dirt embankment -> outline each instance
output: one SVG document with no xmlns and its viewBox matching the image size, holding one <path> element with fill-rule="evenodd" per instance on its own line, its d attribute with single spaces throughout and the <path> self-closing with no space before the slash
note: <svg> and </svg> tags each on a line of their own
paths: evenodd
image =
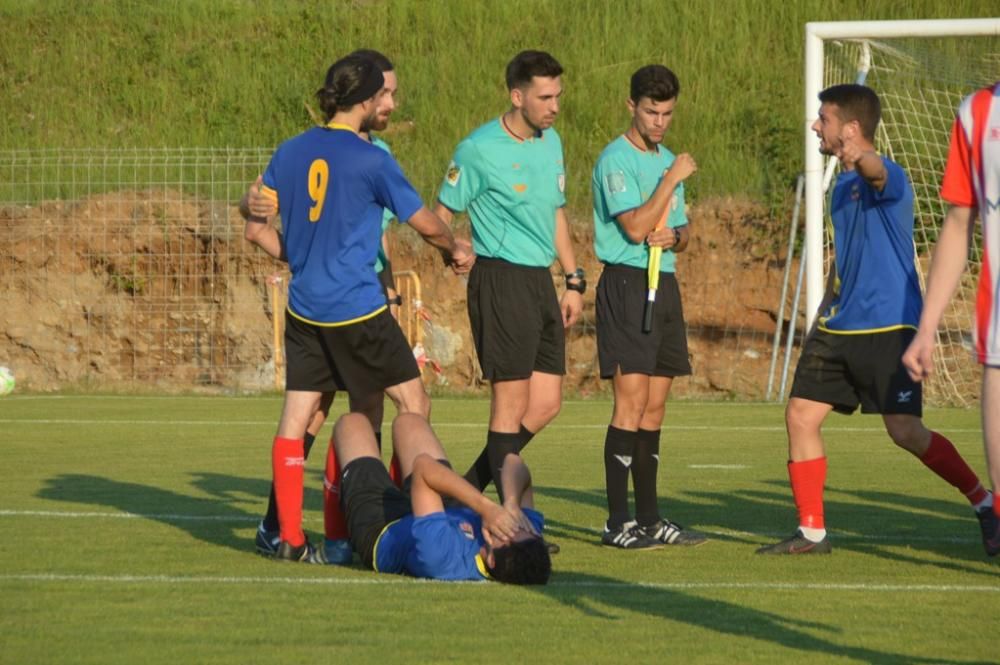
<svg viewBox="0 0 1000 665">
<path fill-rule="evenodd" d="M 0 273 L 4 286 L 0 299 L 5 315 L 0 326 L 0 362 L 15 369 L 20 385 L 43 391 L 70 387 L 257 390 L 274 387 L 272 292 L 265 278 L 281 267 L 242 240 L 242 223 L 233 205 L 199 200 L 176 191 L 146 190 L 105 194 L 74 202 L 47 203 L 31 208 L 0 208 Z M 745 201 L 718 199 L 693 206 L 689 213 L 694 236 L 688 250 L 679 257 L 677 270 L 687 318 L 694 376 L 676 383 L 677 394 L 758 397 L 765 391 L 783 268 L 773 251 L 786 233 L 760 207 Z M 427 383 L 447 385 L 450 390 L 483 390 L 468 329 L 463 282 L 441 266 L 436 254 L 411 237 L 412 231 L 397 227 L 392 236 L 394 270 L 413 270 L 420 276 L 426 321 L 422 329 L 427 355 L 441 366 L 439 375 L 428 364 Z M 604 389 L 597 377 L 593 289 L 601 270 L 593 255 L 589 219 L 571 221 L 577 254 L 590 279 L 583 320 L 568 333 L 567 386 L 584 394 Z"/>
</svg>

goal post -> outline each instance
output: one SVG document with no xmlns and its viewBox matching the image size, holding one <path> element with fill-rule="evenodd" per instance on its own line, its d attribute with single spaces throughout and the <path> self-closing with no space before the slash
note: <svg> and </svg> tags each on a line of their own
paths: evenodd
<svg viewBox="0 0 1000 665">
<path fill-rule="evenodd" d="M 829 85 L 862 81 L 878 93 L 882 102 L 882 120 L 876 139 L 878 150 L 902 165 L 912 180 L 915 194 L 915 251 L 923 285 L 931 251 L 946 208 L 937 196 L 955 111 L 961 99 L 976 89 L 1000 80 L 1000 18 L 934 20 L 825 22 L 805 24 L 804 116 L 806 308 L 805 329 L 811 328 L 824 292 L 829 240 L 825 229 L 828 175 L 824 183 L 824 158 L 819 152 L 819 139 L 810 128 L 818 113 L 820 92 Z M 939 354 L 935 361 L 938 379 L 931 386 L 933 402 L 965 404 L 976 400 L 973 360 L 968 350 L 967 332 L 971 329 L 972 303 L 964 301 L 965 281 L 939 332 Z M 978 264 L 978 247 L 974 247 L 969 258 Z M 967 272 L 965 280 L 975 277 Z"/>
</svg>

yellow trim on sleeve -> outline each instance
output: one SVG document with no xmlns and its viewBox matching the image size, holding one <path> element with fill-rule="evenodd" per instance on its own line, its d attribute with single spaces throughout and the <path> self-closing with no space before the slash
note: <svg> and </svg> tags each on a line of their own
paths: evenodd
<svg viewBox="0 0 1000 665">
<path fill-rule="evenodd" d="M 297 319 L 308 324 L 321 327 L 341 327 L 350 325 L 364 321 L 373 318 L 382 312 L 387 309 L 388 305 L 383 305 L 374 311 L 368 314 L 348 320 L 336 322 L 316 322 L 301 316 L 292 311 L 290 305 L 287 309 L 288 314 Z"/>
<path fill-rule="evenodd" d="M 483 559 L 481 554 L 477 554 L 475 558 L 477 567 L 480 573 L 484 578 L 488 579 L 492 579 L 492 578 Z"/>
<path fill-rule="evenodd" d="M 277 191 L 265 185 L 261 184 L 259 190 L 259 192 L 268 198 L 272 199 L 277 206 L 279 203 L 279 199 Z"/>
<path fill-rule="evenodd" d="M 386 524 L 380 532 L 373 547 L 373 559 L 372 563 L 374 572 L 383 572 L 379 571 L 377 561 L 378 561 L 377 550 L 383 536 L 390 527 L 400 521 L 401 518 Z"/>
</svg>

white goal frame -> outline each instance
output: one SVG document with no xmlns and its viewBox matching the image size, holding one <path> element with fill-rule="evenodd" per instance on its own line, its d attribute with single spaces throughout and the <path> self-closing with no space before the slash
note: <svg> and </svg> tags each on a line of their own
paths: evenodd
<svg viewBox="0 0 1000 665">
<path fill-rule="evenodd" d="M 824 85 L 824 41 L 835 39 L 868 39 L 912 37 L 1000 36 L 1000 18 L 834 22 L 812 22 L 805 25 L 805 45 L 804 146 L 805 180 L 806 326 L 806 331 L 811 328 L 824 293 L 824 158 L 819 152 L 819 139 L 810 128 L 817 115 L 820 102 L 818 96 Z"/>
</svg>

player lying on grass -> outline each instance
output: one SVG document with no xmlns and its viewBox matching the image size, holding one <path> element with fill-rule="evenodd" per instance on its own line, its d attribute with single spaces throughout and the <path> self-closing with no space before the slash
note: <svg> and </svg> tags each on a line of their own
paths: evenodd
<svg viewBox="0 0 1000 665">
<path fill-rule="evenodd" d="M 541 534 L 544 517 L 533 509 L 530 472 L 520 456 L 511 452 L 505 459 L 500 473 L 505 498 L 502 506 L 492 501 L 451 469 L 442 446 L 425 419 L 417 414 L 400 414 L 393 423 L 393 439 L 410 495 L 395 486 L 381 460 L 370 423 L 362 414 L 346 414 L 337 421 L 334 430 L 337 456 L 342 465 L 341 496 L 352 544 L 366 565 L 378 572 L 403 574 L 441 580 L 494 580 L 514 584 L 546 584 L 551 571 L 551 561 Z"/>
</svg>

